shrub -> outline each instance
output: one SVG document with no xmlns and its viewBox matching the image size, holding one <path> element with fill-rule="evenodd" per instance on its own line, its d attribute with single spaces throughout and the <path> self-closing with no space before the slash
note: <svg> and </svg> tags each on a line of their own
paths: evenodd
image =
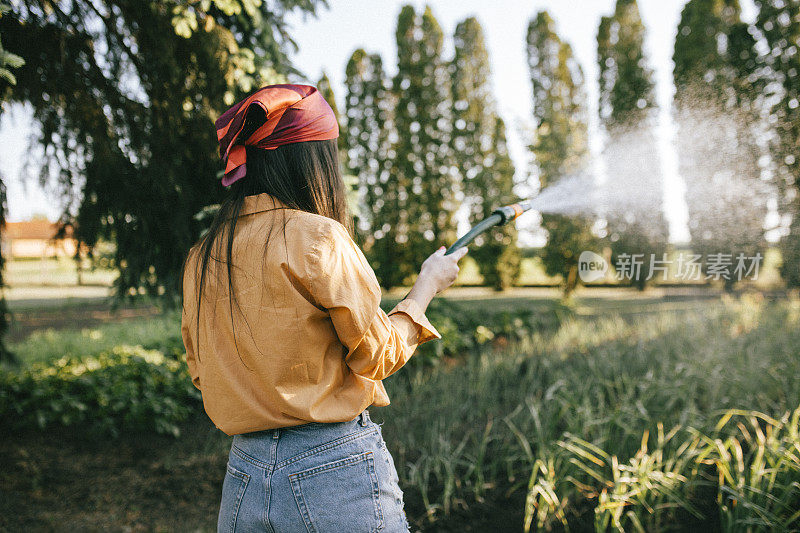
<svg viewBox="0 0 800 533">
<path fill-rule="evenodd" d="M 96 356 L 63 358 L 48 366 L 37 365 L 18 374 L 7 372 L 0 372 L 0 425 L 11 430 L 33 427 L 44 429 L 55 426 L 80 427 L 82 432 L 95 435 L 114 436 L 127 432 L 150 431 L 178 436 L 180 423 L 199 407 L 200 393 L 193 387 L 184 363 L 155 350 L 147 350 L 139 346 L 119 346 Z"/>
<path fill-rule="evenodd" d="M 417 355 L 411 360 L 418 364 L 433 364 L 438 362 L 444 357 L 462 357 L 469 353 L 485 350 L 487 346 L 502 348 L 519 341 L 530 338 L 535 334 L 552 332 L 558 329 L 563 321 L 574 316 L 572 309 L 565 304 L 553 303 L 536 310 L 528 309 L 500 310 L 488 309 L 479 305 L 434 299 L 427 308 L 426 315 L 442 336 L 440 341 L 427 343 L 420 346 Z"/>
</svg>

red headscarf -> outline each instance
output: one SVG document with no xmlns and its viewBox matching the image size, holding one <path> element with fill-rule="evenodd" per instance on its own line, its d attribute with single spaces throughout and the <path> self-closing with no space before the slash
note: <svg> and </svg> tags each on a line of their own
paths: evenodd
<svg viewBox="0 0 800 533">
<path fill-rule="evenodd" d="M 336 139 L 339 135 L 338 123 L 332 109 L 314 86 L 285 84 L 265 86 L 230 108 L 216 120 L 215 125 L 220 146 L 220 156 L 226 163 L 225 175 L 222 180 L 223 186 L 228 186 L 246 175 L 246 145 L 269 150 L 290 143 L 318 140 Z M 254 105 L 262 108 L 266 116 L 262 124 L 245 139 L 240 136 L 249 111 Z"/>
</svg>

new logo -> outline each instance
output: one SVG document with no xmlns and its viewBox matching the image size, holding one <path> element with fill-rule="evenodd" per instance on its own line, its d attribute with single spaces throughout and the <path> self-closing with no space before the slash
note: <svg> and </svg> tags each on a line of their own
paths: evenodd
<svg viewBox="0 0 800 533">
<path fill-rule="evenodd" d="M 602 256 L 590 251 L 584 251 L 579 255 L 578 266 L 578 270 L 579 278 L 584 282 L 593 282 L 604 278 L 608 271 L 608 265 L 606 261 Z"/>
</svg>

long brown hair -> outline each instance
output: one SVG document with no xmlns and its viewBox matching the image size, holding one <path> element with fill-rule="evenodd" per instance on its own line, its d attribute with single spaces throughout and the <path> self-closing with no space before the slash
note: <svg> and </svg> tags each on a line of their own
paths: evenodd
<svg viewBox="0 0 800 533">
<path fill-rule="evenodd" d="M 200 255 L 196 264 L 195 281 L 197 304 L 197 338 L 199 339 L 199 312 L 210 261 L 220 263 L 226 267 L 229 297 L 231 321 L 233 326 L 233 307 L 236 300 L 232 274 L 234 237 L 238 218 L 247 196 L 268 193 L 285 204 L 287 208 L 323 215 L 342 223 L 352 235 L 352 221 L 347 208 L 345 187 L 340 171 L 336 139 L 287 144 L 271 151 L 247 146 L 247 175 L 232 184 L 228 195 L 222 203 L 208 231 L 190 251 L 184 264 L 184 271 L 189 263 L 188 259 L 195 251 Z M 285 227 L 286 219 L 284 214 L 282 229 L 285 238 Z M 269 235 L 265 235 L 265 252 L 268 245 Z"/>
</svg>

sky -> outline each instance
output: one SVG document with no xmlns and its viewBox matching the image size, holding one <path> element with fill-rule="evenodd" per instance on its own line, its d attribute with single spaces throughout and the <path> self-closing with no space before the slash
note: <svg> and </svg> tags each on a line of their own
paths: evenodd
<svg viewBox="0 0 800 533">
<path fill-rule="evenodd" d="M 592 153 L 597 156 L 602 149 L 596 114 L 598 96 L 597 91 L 596 36 L 600 18 L 613 12 L 615 0 L 537 0 L 522 2 L 518 0 L 430 0 L 430 5 L 445 34 L 445 59 L 452 56 L 452 35 L 457 23 L 470 16 L 476 16 L 483 27 L 492 67 L 495 99 L 508 129 L 509 148 L 520 178 L 527 175 L 530 161 L 522 131 L 530 123 L 532 98 L 525 53 L 525 40 L 528 22 L 538 11 L 546 9 L 555 21 L 559 35 L 572 45 L 573 51 L 584 72 L 591 111 Z M 332 82 L 340 110 L 344 107 L 344 74 L 346 62 L 357 47 L 382 54 L 389 76 L 396 72 L 396 54 L 395 33 L 397 17 L 402 6 L 409 3 L 421 11 L 426 3 L 418 1 L 372 0 L 329 0 L 330 9 L 321 9 L 316 18 L 298 15 L 290 16 L 291 33 L 300 48 L 292 57 L 297 68 L 304 73 L 308 82 L 315 83 L 324 70 Z M 671 59 L 676 29 L 685 0 L 638 0 L 646 32 L 645 53 L 654 72 L 659 110 L 657 135 L 664 182 L 663 191 L 665 214 L 670 226 L 670 238 L 674 243 L 688 240 L 687 211 L 684 199 L 685 186 L 677 170 L 677 160 L 673 145 L 675 127 L 671 117 L 671 102 L 674 91 Z M 44 214 L 55 220 L 60 212 L 58 201 L 39 188 L 34 178 L 25 180 L 21 171 L 28 157 L 26 139 L 30 134 L 29 112 L 20 106 L 9 106 L 0 117 L 0 170 L 7 181 L 9 197 L 9 221 L 24 220 L 35 214 Z M 535 217 L 518 221 L 523 243 L 533 237 L 525 231 L 536 225 Z M 749 22 L 754 18 L 753 0 L 742 0 L 743 18 Z M 595 171 L 602 175 L 602 162 Z"/>
</svg>

